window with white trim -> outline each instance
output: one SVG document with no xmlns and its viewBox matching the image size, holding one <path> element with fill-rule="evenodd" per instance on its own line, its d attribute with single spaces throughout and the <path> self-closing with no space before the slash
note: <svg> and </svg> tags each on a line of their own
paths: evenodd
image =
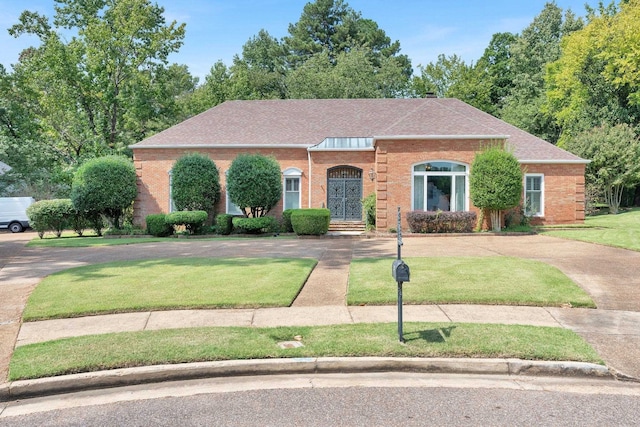
<svg viewBox="0 0 640 427">
<path fill-rule="evenodd" d="M 295 168 L 289 168 L 282 172 L 284 178 L 283 187 L 284 192 L 283 197 L 283 210 L 290 209 L 297 209 L 301 207 L 301 194 L 300 190 L 302 170 Z"/>
<path fill-rule="evenodd" d="M 544 216 L 544 174 L 525 174 L 524 196 L 525 204 L 525 214 L 528 216 Z"/>
<path fill-rule="evenodd" d="M 468 207 L 468 168 L 466 164 L 446 161 L 432 161 L 414 165 L 412 172 L 412 209 L 428 211 L 466 211 Z"/>
</svg>

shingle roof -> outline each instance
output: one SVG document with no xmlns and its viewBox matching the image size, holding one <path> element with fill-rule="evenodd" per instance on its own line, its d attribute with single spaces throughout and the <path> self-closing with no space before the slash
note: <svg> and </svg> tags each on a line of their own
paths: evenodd
<svg viewBox="0 0 640 427">
<path fill-rule="evenodd" d="M 582 159 L 456 99 L 427 98 L 423 99 L 356 99 L 228 101 L 187 120 L 136 144 L 131 148 L 182 147 L 228 145 L 250 146 L 271 145 L 312 146 L 318 144 L 328 137 L 437 136 L 508 136 L 515 156 L 522 161 L 559 161 L 576 162 Z"/>
</svg>

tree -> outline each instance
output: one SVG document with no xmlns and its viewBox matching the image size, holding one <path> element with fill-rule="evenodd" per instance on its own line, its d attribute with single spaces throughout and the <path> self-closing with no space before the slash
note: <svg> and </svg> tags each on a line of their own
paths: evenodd
<svg viewBox="0 0 640 427">
<path fill-rule="evenodd" d="M 72 0 L 56 0 L 58 4 L 52 26 L 47 18 L 36 13 L 26 11 L 21 14 L 19 23 L 10 28 L 10 33 L 16 37 L 24 34 L 37 36 L 42 44 L 23 53 L 17 70 L 24 78 L 25 92 L 42 128 L 41 137 L 69 163 L 75 162 L 85 154 L 97 155 L 122 150 L 135 140 L 126 133 L 126 116 L 133 120 L 145 121 L 149 111 L 140 108 L 139 98 L 148 100 L 148 94 L 158 89 L 157 96 L 163 96 L 162 102 L 173 97 L 174 93 L 166 93 L 153 84 L 163 79 L 158 78 L 167 62 L 167 56 L 181 46 L 184 35 L 184 25 L 166 24 L 163 15 L 164 9 L 145 0 L 97 0 L 89 2 Z M 58 36 L 60 30 L 71 30 L 77 34 L 67 44 Z M 136 112 L 141 112 L 142 117 L 137 117 Z"/>
<path fill-rule="evenodd" d="M 483 79 L 479 69 L 471 65 L 467 65 L 461 58 L 456 55 L 447 56 L 440 54 L 436 63 L 430 63 L 425 66 L 419 66 L 422 75 L 413 78 L 412 83 L 414 95 L 425 97 L 432 93 L 441 98 L 456 98 L 485 111 L 491 109 L 488 81 Z"/>
<path fill-rule="evenodd" d="M 232 202 L 240 208 L 246 217 L 263 217 L 278 203 L 282 195 L 282 186 L 280 166 L 274 157 L 268 157 L 258 154 L 240 154 L 232 162 L 228 172 L 226 187 L 228 196 Z"/>
<path fill-rule="evenodd" d="M 289 25 L 289 36 L 284 38 L 284 45 L 288 52 L 288 58 L 291 68 L 297 68 L 312 56 L 325 51 L 333 64 L 340 53 L 347 52 L 356 47 L 366 48 L 370 49 L 371 60 L 377 67 L 382 58 L 395 57 L 404 75 L 408 78 L 412 75 L 410 59 L 405 55 L 400 55 L 400 45 L 398 41 L 392 42 L 383 30 L 379 28 L 376 22 L 362 17 L 361 13 L 357 12 L 342 0 L 316 0 L 305 5 L 299 21 Z"/>
<path fill-rule="evenodd" d="M 498 146 L 492 146 L 479 153 L 477 153 L 471 166 L 470 185 L 470 197 L 473 204 L 480 209 L 486 209 L 490 211 L 492 227 L 494 231 L 501 231 L 501 211 L 518 206 L 521 200 L 523 189 L 522 185 L 523 175 L 518 161 L 513 154 Z"/>
<path fill-rule="evenodd" d="M 591 161 L 586 168 L 586 177 L 587 185 L 593 185 L 597 188 L 602 190 L 610 213 L 617 214 L 620 205 L 623 189 L 638 184 L 640 180 L 640 139 L 632 128 L 626 124 L 620 124 L 613 126 L 606 124 L 583 132 L 566 142 L 565 148 L 573 153 Z"/>
<path fill-rule="evenodd" d="M 79 167 L 74 176 L 71 193 L 71 199 L 75 209 L 82 213 L 86 213 L 88 218 L 104 215 L 115 229 L 121 228 L 125 210 L 131 206 L 137 194 L 137 178 L 135 168 L 131 160 L 123 156 L 110 155 L 90 160 Z"/>
<path fill-rule="evenodd" d="M 513 44 L 517 40 L 517 36 L 508 32 L 503 33 L 497 33 L 493 35 L 488 47 L 485 50 L 482 57 L 477 62 L 475 68 L 480 77 L 479 78 L 488 89 L 488 104 L 486 108 L 477 107 L 490 114 L 497 115 L 503 108 L 506 98 L 510 93 L 513 88 L 513 74 L 511 64 L 511 48 Z"/>
<path fill-rule="evenodd" d="M 560 41 L 562 37 L 582 27 L 583 23 L 581 19 L 577 19 L 570 10 L 566 12 L 563 20 L 563 11 L 554 3 L 547 3 L 542 11 L 534 20 L 511 45 L 511 58 L 509 67 L 513 77 L 513 87 L 505 100 L 503 109 L 499 114 L 502 119 L 548 141 L 556 142 L 560 131 L 551 115 L 547 113 L 544 107 L 545 101 L 545 86 L 544 77 L 547 64 L 556 60 L 560 57 Z"/>
<path fill-rule="evenodd" d="M 629 27 L 640 31 L 640 26 L 637 20 L 627 21 L 626 17 L 634 13 L 640 17 L 640 2 L 622 4 L 623 9 L 619 11 L 614 5 L 608 7 L 600 6 L 599 15 L 592 9 L 589 15 L 589 22 L 584 28 L 564 37 L 562 41 L 560 58 L 548 66 L 546 75 L 547 91 L 547 102 L 546 107 L 563 129 L 558 144 L 562 144 L 576 135 L 605 123 L 611 124 L 622 123 L 637 124 L 640 117 L 640 102 L 634 102 L 634 92 L 640 82 L 634 83 L 629 78 L 633 73 L 634 63 L 638 62 L 631 50 L 621 48 L 619 44 L 612 41 L 620 40 L 625 33 L 629 36 L 624 41 L 633 47 L 633 36 L 628 33 Z"/>
<path fill-rule="evenodd" d="M 317 98 L 321 99 L 338 98 L 373 98 L 396 97 L 404 92 L 407 84 L 407 80 L 394 58 L 383 58 L 379 66 L 375 65 L 368 54 L 368 49 L 362 48 L 355 48 L 351 51 L 338 54 L 334 65 L 326 51 L 314 55 L 298 68 L 290 72 L 286 80 L 286 85 L 288 89 L 288 98 L 295 99 L 304 99 Z"/>
<path fill-rule="evenodd" d="M 198 210 L 210 212 L 220 197 L 219 173 L 216 164 L 208 157 L 199 153 L 185 154 L 177 160 L 172 169 L 172 198 L 176 208 L 178 211 L 187 210 L 193 211 Z"/>
</svg>

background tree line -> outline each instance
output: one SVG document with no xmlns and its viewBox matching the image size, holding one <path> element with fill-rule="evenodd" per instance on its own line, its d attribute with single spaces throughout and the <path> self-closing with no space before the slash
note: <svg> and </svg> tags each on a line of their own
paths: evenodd
<svg viewBox="0 0 640 427">
<path fill-rule="evenodd" d="M 57 5 L 53 20 L 26 10 L 8 31 L 15 36 L 26 34 L 37 36 L 41 44 L 24 51 L 11 71 L 0 67 L 0 160 L 14 168 L 0 177 L 0 193 L 24 191 L 39 198 L 68 195 L 73 171 L 87 159 L 115 153 L 128 154 L 127 146 L 229 99 L 424 97 L 434 92 L 438 97 L 454 97 L 580 155 L 596 155 L 587 149 L 586 137 L 603 128 L 626 129 L 606 134 L 625 139 L 623 145 L 637 147 L 640 99 L 640 0 L 622 0 L 587 9 L 583 18 L 550 2 L 520 34 L 495 33 L 481 58 L 474 63 L 466 63 L 458 56 L 441 54 L 435 62 L 417 66 L 415 74 L 409 57 L 401 53 L 400 42 L 391 40 L 377 23 L 351 8 L 345 0 L 316 0 L 305 4 L 298 21 L 289 25 L 288 35 L 279 40 L 264 30 L 249 38 L 230 65 L 215 61 L 202 83 L 184 65 L 168 63 L 167 56 L 182 46 L 186 25 L 165 21 L 162 8 L 147 0 L 54 0 Z M 623 188 L 635 185 L 639 177 L 632 165 L 640 162 L 631 152 L 622 168 L 632 172 L 619 185 Z M 598 172 L 590 171 L 589 180 L 598 189 Z M 69 42 L 58 35 L 64 30 L 74 34 Z"/>
</svg>

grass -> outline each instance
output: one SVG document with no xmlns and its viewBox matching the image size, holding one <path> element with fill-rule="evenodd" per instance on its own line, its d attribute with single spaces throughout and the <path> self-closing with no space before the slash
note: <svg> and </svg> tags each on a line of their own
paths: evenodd
<svg viewBox="0 0 640 427">
<path fill-rule="evenodd" d="M 27 243 L 27 247 L 60 247 L 69 248 L 84 247 L 103 246 L 122 245 L 144 243 L 151 243 L 163 241 L 167 241 L 167 238 L 147 237 L 134 237 L 110 238 L 98 237 L 94 235 L 79 237 L 74 234 L 63 234 L 59 239 L 52 235 L 45 235 L 43 239 L 35 238 Z"/>
<path fill-rule="evenodd" d="M 583 290 L 556 268 L 537 261 L 495 256 L 497 257 L 455 257 L 409 258 L 404 259 L 410 268 L 411 281 L 403 285 L 403 301 L 410 304 L 441 303 L 495 304 L 506 305 L 559 306 L 567 304 L 576 307 L 595 307 L 594 302 Z M 369 304 L 393 304 L 397 299 L 397 287 L 393 285 L 391 274 L 391 261 L 387 258 L 352 259 L 349 281 L 348 304 L 352 305 Z"/>
<path fill-rule="evenodd" d="M 543 231 L 544 234 L 552 236 L 600 244 L 633 250 L 640 251 L 640 208 L 636 208 L 614 215 L 605 214 L 587 217 L 584 224 L 589 228 L 583 228 L 560 230 L 548 230 Z"/>
<path fill-rule="evenodd" d="M 393 323 L 380 324 L 361 324 L 308 327 L 251 328 L 246 327 L 181 329 L 124 333 L 78 337 L 16 347 L 10 366 L 10 381 L 100 370 L 171 363 L 247 359 L 347 356 L 424 357 L 463 357 L 516 358 L 532 360 L 580 361 L 603 364 L 602 360 L 584 340 L 571 331 L 560 328 L 508 325 L 451 323 L 406 323 L 404 327 L 406 343 L 401 345 L 397 339 L 397 325 Z M 304 348 L 280 349 L 277 342 L 292 340 L 295 335 L 301 335 Z"/>
<path fill-rule="evenodd" d="M 178 258 L 113 262 L 69 269 L 49 276 L 38 285 L 30 297 L 23 314 L 24 321 L 110 313 L 188 308 L 246 308 L 288 306 L 296 297 L 317 261 L 312 259 Z"/>
<path fill-rule="evenodd" d="M 84 237 L 79 237 L 75 234 L 71 232 L 64 232 L 60 238 L 52 234 L 46 234 L 43 239 L 37 238 L 32 239 L 27 245 L 29 247 L 44 247 L 67 248 L 106 246 L 124 245 L 161 242 L 166 243 L 180 242 L 184 243 L 190 241 L 171 237 L 166 238 L 154 237 L 129 237 L 125 236 L 111 237 L 97 237 L 94 232 L 87 233 Z M 199 240 L 243 240 L 247 237 L 241 237 L 214 235 L 206 235 L 204 236 L 198 236 Z M 261 235 L 251 235 L 252 238 L 275 238 L 270 234 L 263 234 Z M 278 235 L 277 239 L 292 239 L 293 235 Z"/>
</svg>

